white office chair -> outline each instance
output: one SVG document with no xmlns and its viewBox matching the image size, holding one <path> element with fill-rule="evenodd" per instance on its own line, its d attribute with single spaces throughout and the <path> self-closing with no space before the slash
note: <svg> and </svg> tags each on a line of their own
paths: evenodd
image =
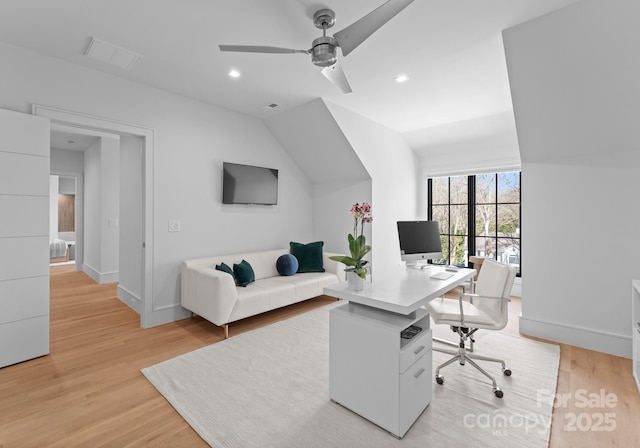
<svg viewBox="0 0 640 448">
<path fill-rule="evenodd" d="M 426 307 L 430 313 L 435 323 L 449 325 L 454 332 L 458 333 L 460 340 L 458 344 L 452 342 L 434 338 L 435 341 L 446 343 L 458 347 L 457 351 L 433 347 L 433 350 L 450 354 L 455 356 L 436 368 L 436 380 L 438 384 L 443 384 L 445 378 L 438 373 L 443 368 L 457 360 L 462 366 L 467 362 L 477 369 L 492 381 L 494 394 L 501 399 L 504 392 L 498 387 L 494 378 L 477 364 L 474 360 L 497 362 L 501 363 L 503 375 L 511 376 L 511 370 L 507 368 L 504 361 L 500 359 L 473 354 L 473 336 L 478 329 L 501 330 L 506 326 L 508 319 L 508 303 L 516 272 L 516 267 L 506 265 L 487 258 L 483 264 L 476 281 L 474 294 L 464 291 L 457 300 L 439 298 L 432 301 Z M 466 348 L 467 339 L 470 343 L 470 348 Z"/>
</svg>

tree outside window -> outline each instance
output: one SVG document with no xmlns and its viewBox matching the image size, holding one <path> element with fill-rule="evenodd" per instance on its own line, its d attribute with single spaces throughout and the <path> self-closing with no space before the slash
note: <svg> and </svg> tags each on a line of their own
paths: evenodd
<svg viewBox="0 0 640 448">
<path fill-rule="evenodd" d="M 443 259 L 433 261 L 439 263 L 467 266 L 469 255 L 488 257 L 519 267 L 521 255 L 520 236 L 520 172 L 505 172 L 467 176 L 440 177 L 428 179 L 428 218 L 438 221 L 443 245 Z"/>
</svg>

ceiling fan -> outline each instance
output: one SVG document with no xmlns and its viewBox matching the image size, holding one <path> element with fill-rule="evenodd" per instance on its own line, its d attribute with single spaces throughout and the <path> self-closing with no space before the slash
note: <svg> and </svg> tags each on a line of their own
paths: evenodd
<svg viewBox="0 0 640 448">
<path fill-rule="evenodd" d="M 388 1 L 344 29 L 335 33 L 332 37 L 326 35 L 326 30 L 334 26 L 335 22 L 335 12 L 330 9 L 320 9 L 313 15 L 313 22 L 315 26 L 323 31 L 323 35 L 312 42 L 312 48 L 308 50 L 299 50 L 279 47 L 252 45 L 219 45 L 220 51 L 231 52 L 272 53 L 277 54 L 299 53 L 311 55 L 312 63 L 317 66 L 324 67 L 321 73 L 345 93 L 350 93 L 352 90 L 337 57 L 337 47 L 342 48 L 342 55 L 346 56 L 377 30 L 415 0 L 388 0 Z"/>
</svg>

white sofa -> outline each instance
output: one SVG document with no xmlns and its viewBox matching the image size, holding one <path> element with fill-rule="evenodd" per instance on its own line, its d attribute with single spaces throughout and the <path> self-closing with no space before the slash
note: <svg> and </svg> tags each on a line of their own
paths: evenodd
<svg viewBox="0 0 640 448">
<path fill-rule="evenodd" d="M 228 323 L 321 295 L 325 286 L 344 281 L 344 264 L 330 260 L 329 256 L 340 254 L 323 253 L 323 265 L 325 272 L 299 273 L 289 276 L 281 276 L 276 269 L 276 261 L 281 255 L 289 253 L 289 248 L 265 251 L 234 254 L 193 259 L 183 261 L 181 267 L 181 305 L 188 310 L 224 328 L 225 338 L 228 338 Z M 214 268 L 223 262 L 232 267 L 234 263 L 239 263 L 244 259 L 250 264 L 254 272 L 256 280 L 245 287 L 236 286 L 232 276 Z"/>
</svg>

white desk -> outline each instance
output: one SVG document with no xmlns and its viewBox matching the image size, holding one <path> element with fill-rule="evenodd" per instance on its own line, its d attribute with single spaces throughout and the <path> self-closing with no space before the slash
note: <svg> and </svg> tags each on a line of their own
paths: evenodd
<svg viewBox="0 0 640 448">
<path fill-rule="evenodd" d="M 363 291 L 353 291 L 348 289 L 347 281 L 324 288 L 324 294 L 382 310 L 408 315 L 435 298 L 440 297 L 447 292 L 462 284 L 469 283 L 476 273 L 475 269 L 461 269 L 450 278 L 445 280 L 431 279 L 430 275 L 445 270 L 441 267 L 433 267 L 421 270 L 399 266 L 397 268 L 382 275 L 377 274 L 374 282 L 366 283 Z"/>
<path fill-rule="evenodd" d="M 430 279 L 431 274 L 443 269 L 434 267 L 422 271 L 401 266 L 383 276 L 377 276 L 374 282 L 365 284 L 364 290 L 357 292 L 349 290 L 346 282 L 324 288 L 324 294 L 350 301 L 330 311 L 330 398 L 400 438 L 404 436 L 411 426 L 431 401 L 432 387 L 432 365 L 430 316 L 422 306 L 452 289 L 473 279 L 476 273 L 474 269 L 462 269 L 447 280 Z M 420 326 L 423 330 L 411 339 L 401 339 L 401 332 L 412 325 Z"/>
</svg>

